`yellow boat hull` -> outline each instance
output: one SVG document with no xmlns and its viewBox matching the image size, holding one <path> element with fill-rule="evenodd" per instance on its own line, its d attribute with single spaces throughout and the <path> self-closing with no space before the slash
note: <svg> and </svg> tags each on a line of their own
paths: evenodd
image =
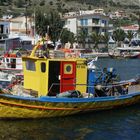
<svg viewBox="0 0 140 140">
<path fill-rule="evenodd" d="M 64 116 L 82 113 L 94 111 L 111 109 L 119 107 L 127 106 L 140 102 L 140 93 L 135 93 L 137 94 L 119 96 L 115 97 L 106 97 L 86 98 L 52 98 L 48 97 L 37 99 L 26 98 L 22 98 L 14 97 L 14 95 L 10 96 L 8 96 L 0 95 L 0 118 L 42 118 L 53 117 Z"/>
</svg>

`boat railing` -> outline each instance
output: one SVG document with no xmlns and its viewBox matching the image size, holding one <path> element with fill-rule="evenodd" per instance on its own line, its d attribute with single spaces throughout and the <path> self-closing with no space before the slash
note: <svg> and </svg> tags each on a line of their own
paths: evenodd
<svg viewBox="0 0 140 140">
<path fill-rule="evenodd" d="M 92 84 L 94 85 L 90 84 L 79 84 L 73 83 L 75 84 L 60 83 L 52 83 L 52 84 L 49 89 L 48 93 L 52 91 L 51 90 L 55 87 L 53 86 L 75 86 L 73 87 L 80 86 L 86 86 L 86 88 L 93 88 L 94 91 L 96 89 L 94 88 L 99 89 L 105 89 L 109 91 L 114 90 L 116 87 L 116 90 L 119 86 L 121 89 L 122 90 L 128 90 L 129 87 L 130 89 L 130 85 L 132 88 L 133 84 L 135 87 L 136 80 L 134 79 L 130 79 L 132 80 L 120 81 L 122 82 L 117 82 L 106 84 Z"/>
<path fill-rule="evenodd" d="M 54 87 L 52 86 L 63 86 L 61 85 L 66 86 L 82 86 L 91 87 L 95 87 L 100 84 L 93 85 L 89 84 L 68 84 L 64 83 L 62 84 L 58 83 L 54 83 L 50 86 L 49 91 Z M 104 88 L 110 88 L 120 86 L 122 86 L 130 83 L 128 82 L 123 82 L 121 83 L 117 82 L 119 83 L 114 83 L 106 85 L 100 85 Z"/>
</svg>

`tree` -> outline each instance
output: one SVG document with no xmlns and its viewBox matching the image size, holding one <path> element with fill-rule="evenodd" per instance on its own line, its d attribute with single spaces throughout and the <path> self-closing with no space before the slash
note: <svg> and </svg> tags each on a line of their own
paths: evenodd
<svg viewBox="0 0 140 140">
<path fill-rule="evenodd" d="M 124 31 L 125 30 L 120 29 L 116 29 L 118 30 L 113 31 L 113 35 L 112 38 L 117 42 L 117 46 L 121 47 L 122 41 L 124 41 L 124 40 L 126 36 L 126 35 Z"/>
<path fill-rule="evenodd" d="M 134 13 L 131 14 L 134 19 L 132 20 L 136 20 L 139 26 L 139 28 L 138 32 L 140 33 L 140 10 L 136 11 L 134 15 Z M 138 8 L 140 9 L 140 7 Z"/>
<path fill-rule="evenodd" d="M 105 49 L 109 50 L 108 49 L 108 45 L 109 39 L 110 38 L 108 33 L 103 34 L 105 35 L 101 35 L 101 37 L 102 41 L 105 43 Z"/>
<path fill-rule="evenodd" d="M 129 47 L 131 45 L 131 41 L 134 35 L 135 34 L 131 31 L 128 31 L 126 35 L 129 40 Z"/>
<path fill-rule="evenodd" d="M 0 18 L 2 18 L 3 13 L 1 9 L 0 10 Z"/>
<path fill-rule="evenodd" d="M 76 38 L 77 36 L 77 40 L 79 43 L 80 41 L 83 47 L 84 48 L 85 48 L 86 38 L 88 37 L 88 33 L 87 28 L 81 28 L 81 30 L 79 30 L 77 35 Z"/>
<path fill-rule="evenodd" d="M 16 0 L 15 2 L 14 0 L 14 5 L 15 5 L 19 8 L 26 6 L 25 5 L 25 0 Z"/>
<path fill-rule="evenodd" d="M 92 32 L 90 37 L 91 39 L 94 43 L 94 48 L 95 50 L 99 50 L 99 49 L 98 45 L 101 40 L 101 35 L 95 32 Z"/>
<path fill-rule="evenodd" d="M 75 40 L 74 33 L 73 33 L 66 29 L 62 29 L 62 33 L 60 37 L 62 43 L 64 43 L 71 42 L 69 43 L 73 44 Z"/>
<path fill-rule="evenodd" d="M 60 16 L 57 11 L 51 9 L 47 11 L 38 9 L 38 12 L 36 12 L 36 18 L 35 16 L 36 24 L 36 29 L 37 33 L 43 37 L 46 36 L 46 32 L 48 34 L 51 39 L 54 43 L 59 39 L 60 34 L 63 27 L 64 23 L 61 19 Z"/>
<path fill-rule="evenodd" d="M 45 0 L 42 0 L 39 5 L 42 6 L 46 5 L 45 4 Z"/>
<path fill-rule="evenodd" d="M 47 25 L 46 27 L 47 21 L 42 11 L 38 10 L 38 11 L 35 16 L 35 20 L 36 24 L 35 23 L 36 27 L 35 26 L 37 34 L 39 34 L 41 36 L 45 36 L 45 35 L 47 32 Z"/>
</svg>

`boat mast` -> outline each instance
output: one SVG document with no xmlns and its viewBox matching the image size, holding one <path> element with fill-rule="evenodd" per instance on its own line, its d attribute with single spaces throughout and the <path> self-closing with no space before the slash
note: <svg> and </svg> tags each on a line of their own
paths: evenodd
<svg viewBox="0 0 140 140">
<path fill-rule="evenodd" d="M 36 42 L 35 40 L 36 38 L 36 32 L 35 25 L 36 27 L 35 15 L 35 4 L 34 6 L 34 16 L 33 14 L 34 18 L 34 46 Z"/>
</svg>

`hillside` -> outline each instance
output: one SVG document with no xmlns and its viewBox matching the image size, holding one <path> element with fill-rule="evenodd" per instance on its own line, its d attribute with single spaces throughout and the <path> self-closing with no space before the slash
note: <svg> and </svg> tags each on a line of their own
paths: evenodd
<svg viewBox="0 0 140 140">
<path fill-rule="evenodd" d="M 129 12 L 133 12 L 140 11 L 140 0 L 0 0 L 0 16 L 4 14 L 12 14 L 16 16 L 18 15 L 25 14 L 25 7 L 28 3 L 28 11 L 29 9 L 31 14 L 34 6 L 48 7 L 46 6 L 51 7 L 56 9 L 60 12 L 76 11 L 77 10 L 88 10 L 96 8 L 103 8 L 107 11 L 110 11 L 119 9 L 126 10 Z"/>
</svg>

